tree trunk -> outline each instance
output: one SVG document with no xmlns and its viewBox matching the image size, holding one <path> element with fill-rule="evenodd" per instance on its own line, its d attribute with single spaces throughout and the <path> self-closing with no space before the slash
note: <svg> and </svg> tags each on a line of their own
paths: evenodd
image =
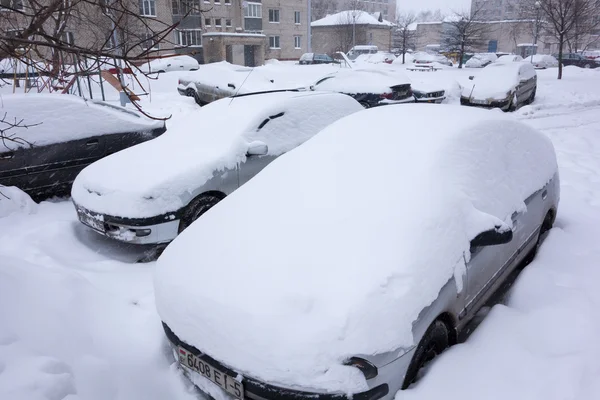
<svg viewBox="0 0 600 400">
<path fill-rule="evenodd" d="M 560 34 L 559 37 L 559 42 L 558 67 L 558 78 L 556 79 L 562 80 L 563 66 L 562 62 L 563 58 L 564 36 L 564 35 L 565 34 Z"/>
<path fill-rule="evenodd" d="M 463 64 L 463 60 L 465 51 L 465 47 L 464 43 L 461 43 L 461 45 L 459 55 L 459 64 L 458 68 L 461 69 L 462 69 Z"/>
<path fill-rule="evenodd" d="M 404 31 L 403 35 L 402 52 L 402 64 L 405 64 L 406 45 L 406 35 Z"/>
</svg>

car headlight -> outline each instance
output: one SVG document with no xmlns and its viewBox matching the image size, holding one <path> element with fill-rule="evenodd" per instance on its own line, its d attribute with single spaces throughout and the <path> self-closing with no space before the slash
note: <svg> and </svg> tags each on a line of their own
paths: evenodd
<svg viewBox="0 0 600 400">
<path fill-rule="evenodd" d="M 361 358 L 357 357 L 352 357 L 345 361 L 344 365 L 355 367 L 361 371 L 367 380 L 370 380 L 378 375 L 378 371 L 377 367 L 370 362 Z"/>
</svg>

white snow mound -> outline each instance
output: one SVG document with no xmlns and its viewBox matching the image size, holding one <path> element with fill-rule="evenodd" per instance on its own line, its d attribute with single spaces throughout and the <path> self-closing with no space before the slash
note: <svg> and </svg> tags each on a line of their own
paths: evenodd
<svg viewBox="0 0 600 400">
<path fill-rule="evenodd" d="M 23 212 L 29 214 L 34 212 L 38 204 L 34 202 L 29 195 L 18 188 L 13 186 L 9 187 L 0 185 L 0 218 L 4 217 L 17 212 Z"/>
<path fill-rule="evenodd" d="M 361 111 L 335 122 L 303 145 L 274 161 L 252 180 L 212 209 L 171 243 L 157 263 L 155 285 L 157 309 L 163 321 L 183 340 L 242 373 L 274 384 L 325 391 L 357 392 L 368 388 L 360 371 L 341 363 L 353 355 L 381 353 L 413 345 L 412 324 L 421 310 L 435 299 L 443 285 L 452 279 L 456 268 L 464 268 L 463 253 L 469 250 L 469 240 L 524 207 L 523 200 L 551 179 L 557 167 L 553 145 L 544 135 L 504 115 L 466 107 L 426 105 L 397 105 Z M 388 128 L 395 125 L 402 120 L 402 132 Z M 425 120 L 429 128 L 421 129 Z"/>
</svg>

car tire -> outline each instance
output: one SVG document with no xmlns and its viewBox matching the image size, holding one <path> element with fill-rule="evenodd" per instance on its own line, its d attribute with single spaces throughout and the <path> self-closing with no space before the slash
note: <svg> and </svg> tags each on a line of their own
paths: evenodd
<svg viewBox="0 0 600 400">
<path fill-rule="evenodd" d="M 214 195 L 203 195 L 193 200 L 186 208 L 180 222 L 178 232 L 180 233 L 192 224 L 196 220 L 223 199 Z"/>
<path fill-rule="evenodd" d="M 591 64 L 587 63 L 584 65 L 584 68 L 589 69 L 591 68 Z"/>
<path fill-rule="evenodd" d="M 534 88 L 528 100 L 527 104 L 532 104 L 535 99 L 536 94 L 536 90 L 538 89 Z"/>
<path fill-rule="evenodd" d="M 444 322 L 438 319 L 431 324 L 423 336 L 419 343 L 406 373 L 402 387 L 402 391 L 406 389 L 418 379 L 419 371 L 427 365 L 432 360 L 450 346 L 450 340 L 448 328 Z"/>
</svg>

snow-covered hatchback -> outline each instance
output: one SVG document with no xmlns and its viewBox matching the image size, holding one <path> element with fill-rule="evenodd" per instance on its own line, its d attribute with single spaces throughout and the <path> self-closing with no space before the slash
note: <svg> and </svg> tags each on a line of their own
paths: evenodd
<svg viewBox="0 0 600 400">
<path fill-rule="evenodd" d="M 80 221 L 101 234 L 114 239 L 135 244 L 153 244 L 168 243 L 195 220 L 224 198 L 249 180 L 274 159 L 306 141 L 332 122 L 362 109 L 359 103 L 347 96 L 335 93 L 285 91 L 281 92 L 246 95 L 218 100 L 179 119 L 159 138 L 111 155 L 85 168 L 76 178 L 72 188 L 72 196 Z"/>
<path fill-rule="evenodd" d="M 397 391 L 410 385 L 430 359 L 463 338 L 471 319 L 520 264 L 531 258 L 555 219 L 559 198 L 559 182 L 554 147 L 547 137 L 524 124 L 497 113 L 467 107 L 417 104 L 373 108 L 344 118 L 330 125 L 308 142 L 276 160 L 242 188 L 231 195 L 175 239 L 159 259 L 155 279 L 156 305 L 176 359 L 188 377 L 202 390 L 216 398 L 255 399 L 393 399 Z M 391 128 L 399 121 L 407 132 L 419 131 L 420 135 L 400 135 Z M 424 119 L 429 129 L 421 130 Z"/>
</svg>

